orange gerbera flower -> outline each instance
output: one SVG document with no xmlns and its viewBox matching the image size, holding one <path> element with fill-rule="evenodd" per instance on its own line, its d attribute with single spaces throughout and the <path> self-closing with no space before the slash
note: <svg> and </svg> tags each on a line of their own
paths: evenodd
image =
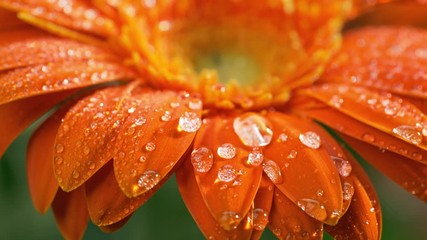
<svg viewBox="0 0 427 240">
<path fill-rule="evenodd" d="M 280 1 L 148 0 L 142 1 L 19 0 L 1 1 L 0 48 L 0 124 L 1 128 L 0 150 L 2 154 L 15 137 L 32 122 L 48 111 L 49 115 L 33 135 L 29 143 L 27 160 L 29 185 L 34 206 L 43 214 L 51 205 L 63 237 L 74 239 L 82 238 L 89 219 L 107 233 L 123 226 L 131 215 L 158 190 L 171 174 L 175 173 L 182 197 L 202 232 L 209 239 L 258 239 L 267 225 L 279 239 L 322 238 L 324 229 L 337 239 L 379 239 L 381 234 L 381 212 L 374 188 L 348 146 L 414 195 L 427 201 L 427 120 L 426 116 L 427 76 L 422 66 L 427 64 L 427 30 L 404 27 L 359 27 L 379 21 L 377 16 L 389 17 L 401 9 L 393 5 L 385 5 L 348 25 L 356 28 L 341 35 L 343 24 L 371 8 L 367 1 L 346 0 L 328 1 Z M 402 24 L 422 24 L 426 22 L 425 5 L 405 2 L 404 8 L 412 17 L 397 19 Z M 326 129 L 333 129 L 339 134 L 334 136 Z"/>
</svg>

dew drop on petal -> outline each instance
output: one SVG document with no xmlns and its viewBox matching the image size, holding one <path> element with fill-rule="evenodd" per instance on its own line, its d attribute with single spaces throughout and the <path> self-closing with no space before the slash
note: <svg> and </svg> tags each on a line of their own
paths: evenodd
<svg viewBox="0 0 427 240">
<path fill-rule="evenodd" d="M 281 133 L 278 137 L 277 142 L 286 142 L 288 139 L 288 135 L 284 134 L 286 133 Z"/>
<path fill-rule="evenodd" d="M 236 149 L 233 144 L 227 143 L 225 143 L 218 147 L 217 152 L 218 156 L 225 159 L 231 159 L 235 157 L 236 153 Z"/>
<path fill-rule="evenodd" d="M 297 151 L 293 150 L 291 150 L 288 155 L 287 158 L 289 159 L 293 159 L 297 157 L 298 153 Z"/>
<path fill-rule="evenodd" d="M 253 151 L 249 153 L 247 160 L 247 164 L 251 166 L 259 166 L 263 161 L 264 157 L 262 152 L 258 150 L 253 150 Z"/>
<path fill-rule="evenodd" d="M 130 113 L 136 112 L 134 111 L 136 110 L 135 107 L 130 107 L 132 108 L 129 108 L 127 112 Z"/>
<path fill-rule="evenodd" d="M 283 179 L 280 168 L 275 161 L 271 160 L 269 160 L 263 164 L 263 169 L 265 173 L 270 179 L 273 183 L 277 184 L 282 183 Z"/>
<path fill-rule="evenodd" d="M 193 110 L 197 110 L 202 109 L 202 101 L 199 99 L 195 99 L 191 100 L 188 104 L 188 107 Z"/>
<path fill-rule="evenodd" d="M 423 140 L 422 134 L 418 131 L 417 131 L 415 127 L 410 126 L 406 125 L 401 125 L 401 126 L 394 128 L 393 128 L 392 132 L 397 135 L 410 142 L 417 145 L 421 144 Z"/>
<path fill-rule="evenodd" d="M 147 191 L 151 189 L 156 185 L 158 184 L 161 179 L 161 176 L 157 172 L 152 170 L 148 170 L 142 174 L 138 180 L 138 186 L 142 188 L 146 191 Z"/>
<path fill-rule="evenodd" d="M 57 153 L 62 153 L 64 150 L 64 148 L 62 144 L 56 144 L 55 149 Z"/>
<path fill-rule="evenodd" d="M 142 117 L 138 117 L 140 118 L 135 119 L 135 123 L 134 124 L 138 126 L 140 126 L 146 123 L 146 118 Z"/>
<path fill-rule="evenodd" d="M 317 201 L 318 200 L 303 198 L 305 199 L 300 199 L 297 203 L 298 206 L 309 215 L 316 219 L 321 220 L 321 221 L 326 219 L 327 215 L 327 213 L 325 207 Z"/>
<path fill-rule="evenodd" d="M 142 163 L 146 161 L 146 156 L 142 155 L 139 159 L 139 163 L 140 162 Z"/>
<path fill-rule="evenodd" d="M 163 115 L 161 116 L 161 120 L 165 122 L 169 121 L 172 117 L 169 111 L 165 111 Z"/>
<path fill-rule="evenodd" d="M 87 164 L 88 168 L 91 170 L 95 169 L 96 165 L 93 161 L 88 161 Z"/>
<path fill-rule="evenodd" d="M 180 105 L 180 103 L 178 102 L 171 102 L 170 105 L 171 108 L 178 108 Z"/>
<path fill-rule="evenodd" d="M 267 146 L 271 141 L 273 134 L 272 128 L 266 119 L 258 114 L 252 113 L 248 113 L 234 119 L 233 126 L 234 131 L 238 136 L 242 142 L 245 146 L 256 147 Z"/>
<path fill-rule="evenodd" d="M 306 146 L 313 149 L 318 149 L 320 146 L 320 139 L 319 135 L 314 132 L 310 131 L 309 131 L 299 135 L 299 140 Z"/>
<path fill-rule="evenodd" d="M 352 170 L 352 166 L 351 166 L 350 162 L 344 159 L 339 157 L 331 156 L 331 158 L 333 161 L 337 169 L 339 174 L 343 177 L 348 177 L 350 174 Z"/>
<path fill-rule="evenodd" d="M 236 229 L 239 224 L 241 220 L 241 218 L 238 213 L 231 211 L 224 211 L 226 212 L 222 212 L 220 217 L 219 220 L 220 225 L 227 231 Z"/>
<path fill-rule="evenodd" d="M 72 177 L 75 179 L 79 178 L 80 174 L 79 173 L 77 170 L 74 170 L 72 173 Z"/>
<path fill-rule="evenodd" d="M 336 95 L 333 95 L 330 100 L 331 101 L 329 101 L 331 105 L 337 108 L 340 108 L 344 101 L 343 100 L 343 99 Z"/>
<path fill-rule="evenodd" d="M 223 182 L 230 182 L 234 180 L 237 176 L 236 170 L 235 170 L 233 166 L 227 164 L 227 165 L 222 166 L 218 171 L 218 179 Z"/>
<path fill-rule="evenodd" d="M 370 133 L 366 133 L 362 134 L 362 140 L 368 142 L 374 142 L 375 140 L 375 136 Z"/>
<path fill-rule="evenodd" d="M 266 211 L 260 208 L 255 208 L 253 212 L 253 226 L 255 230 L 260 231 L 264 230 L 269 221 L 268 220 L 268 215 Z"/>
<path fill-rule="evenodd" d="M 83 149 L 83 153 L 86 155 L 89 155 L 90 151 L 90 148 L 87 146 L 86 145 Z"/>
<path fill-rule="evenodd" d="M 151 142 L 149 142 L 145 145 L 145 149 L 150 152 L 155 150 L 156 146 L 155 143 Z"/>
<path fill-rule="evenodd" d="M 200 147 L 200 148 L 193 150 L 191 154 L 191 161 L 194 168 L 198 173 L 205 173 L 209 171 L 212 167 L 213 163 L 213 155 L 211 151 L 208 148 L 204 147 Z"/>
<path fill-rule="evenodd" d="M 63 162 L 63 158 L 58 156 L 57 155 L 54 159 L 56 164 L 59 165 L 61 165 Z"/>
<path fill-rule="evenodd" d="M 179 120 L 178 131 L 192 132 L 196 132 L 200 127 L 202 123 L 201 119 L 200 118 L 196 113 L 192 112 L 185 112 L 180 118 Z"/>
<path fill-rule="evenodd" d="M 343 199 L 347 201 L 351 200 L 351 197 L 352 199 L 354 193 L 354 189 L 353 185 L 347 182 L 344 182 L 343 187 Z"/>
</svg>

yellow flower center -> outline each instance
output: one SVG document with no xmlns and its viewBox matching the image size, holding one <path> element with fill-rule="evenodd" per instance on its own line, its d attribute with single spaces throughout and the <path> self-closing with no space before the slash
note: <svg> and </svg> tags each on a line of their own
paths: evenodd
<svg viewBox="0 0 427 240">
<path fill-rule="evenodd" d="M 321 70 L 323 65 L 338 42 L 338 31 L 347 8 L 346 1 L 328 7 L 327 13 L 321 12 L 321 3 L 317 1 L 281 1 L 277 0 L 261 1 L 215 1 L 211 0 L 201 1 L 192 0 L 178 1 L 146 1 L 137 2 L 131 1 L 119 5 L 120 15 L 123 19 L 120 36 L 116 40 L 130 52 L 131 57 L 127 62 L 142 72 L 152 86 L 163 88 L 172 88 L 197 93 L 201 96 L 205 106 L 226 109 L 257 109 L 283 103 L 289 99 L 292 89 L 313 82 Z"/>
</svg>

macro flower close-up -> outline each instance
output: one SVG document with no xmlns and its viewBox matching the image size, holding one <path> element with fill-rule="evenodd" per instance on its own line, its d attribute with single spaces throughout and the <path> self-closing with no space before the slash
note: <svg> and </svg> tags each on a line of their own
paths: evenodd
<svg viewBox="0 0 427 240">
<path fill-rule="evenodd" d="M 67 0 L 0 0 L 0 157 L 29 125 L 33 130 L 26 146 L 26 173 L 30 197 L 36 210 L 42 214 L 52 210 L 58 228 L 64 239 L 83 239 L 88 223 L 98 226 L 103 232 L 111 233 L 121 229 L 144 204 L 171 178 L 175 178 L 180 195 L 199 230 L 206 239 L 260 239 L 267 228 L 277 239 L 321 239 L 327 234 L 335 239 L 381 239 L 383 224 L 381 204 L 375 188 L 360 162 L 364 160 L 422 202 L 427 202 L 427 57 L 427 1 L 310 0 Z"/>
</svg>

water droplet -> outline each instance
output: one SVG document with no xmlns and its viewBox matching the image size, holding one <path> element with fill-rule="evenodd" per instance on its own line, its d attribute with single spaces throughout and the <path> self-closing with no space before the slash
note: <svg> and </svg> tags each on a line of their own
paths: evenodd
<svg viewBox="0 0 427 240">
<path fill-rule="evenodd" d="M 75 179 L 79 178 L 80 174 L 79 173 L 77 170 L 74 170 L 72 173 L 72 177 Z"/>
<path fill-rule="evenodd" d="M 347 201 L 351 200 L 351 197 L 352 199 L 354 193 L 354 189 L 353 185 L 347 182 L 344 182 L 343 187 L 343 199 Z"/>
<path fill-rule="evenodd" d="M 248 113 L 236 118 L 233 123 L 233 127 L 234 131 L 238 136 L 244 145 L 248 146 L 253 147 L 267 146 L 271 141 L 273 134 L 272 128 L 265 118 L 257 114 L 253 113 Z"/>
<path fill-rule="evenodd" d="M 146 123 L 146 118 L 142 117 L 138 118 L 135 120 L 135 125 L 140 126 Z"/>
<path fill-rule="evenodd" d="M 421 153 L 417 152 L 413 152 L 411 155 L 412 158 L 418 161 L 421 161 L 423 159 L 423 155 Z"/>
<path fill-rule="evenodd" d="M 96 165 L 93 161 L 88 161 L 87 164 L 88 168 L 91 170 L 95 169 Z"/>
<path fill-rule="evenodd" d="M 143 155 L 139 158 L 139 162 L 145 162 L 146 161 L 146 157 Z"/>
<path fill-rule="evenodd" d="M 222 158 L 227 159 L 231 159 L 235 157 L 236 153 L 236 149 L 233 144 L 227 143 L 223 143 L 217 150 L 217 154 Z"/>
<path fill-rule="evenodd" d="M 233 166 L 227 164 L 227 165 L 222 166 L 218 171 L 218 179 L 223 182 L 230 182 L 234 180 L 237 176 L 236 171 Z"/>
<path fill-rule="evenodd" d="M 299 207 L 309 215 L 316 219 L 317 219 L 322 221 L 326 219 L 327 215 L 327 213 L 325 207 L 318 202 L 317 200 L 311 199 L 300 199 L 297 203 Z"/>
<path fill-rule="evenodd" d="M 132 126 L 128 128 L 127 132 L 129 135 L 133 135 L 135 132 L 135 127 Z"/>
<path fill-rule="evenodd" d="M 90 151 L 90 148 L 87 146 L 86 145 L 83 149 L 83 153 L 86 155 L 89 155 Z"/>
<path fill-rule="evenodd" d="M 316 195 L 320 197 L 323 196 L 324 192 L 322 189 L 318 189 L 316 192 Z"/>
<path fill-rule="evenodd" d="M 231 211 L 224 211 L 226 212 L 222 212 L 220 218 L 219 217 L 219 222 L 222 227 L 223 228 L 228 231 L 236 229 L 239 224 L 241 220 L 241 218 L 238 213 Z"/>
<path fill-rule="evenodd" d="M 288 139 L 288 135 L 284 134 L 286 133 L 281 133 L 278 137 L 277 142 L 286 142 Z"/>
<path fill-rule="evenodd" d="M 248 154 L 247 164 L 251 166 L 259 166 L 263 161 L 264 157 L 262 152 L 258 150 L 254 150 Z"/>
<path fill-rule="evenodd" d="M 151 142 L 149 142 L 145 145 L 145 149 L 150 152 L 155 150 L 156 146 L 155 143 Z"/>
<path fill-rule="evenodd" d="M 320 138 L 315 132 L 309 131 L 299 135 L 299 140 L 306 146 L 313 149 L 318 149 L 320 146 Z"/>
<path fill-rule="evenodd" d="M 70 128 L 69 125 L 65 124 L 62 126 L 62 128 L 64 132 L 68 132 Z"/>
<path fill-rule="evenodd" d="M 344 101 L 343 99 L 336 95 L 333 95 L 330 100 L 331 101 L 329 101 L 331 105 L 337 108 L 340 108 Z"/>
<path fill-rule="evenodd" d="M 283 178 L 281 174 L 280 168 L 275 161 L 269 160 L 263 164 L 263 169 L 266 174 L 270 179 L 273 183 L 278 184 L 282 182 L 283 180 Z"/>
<path fill-rule="evenodd" d="M 170 105 L 171 108 L 178 108 L 180 105 L 180 103 L 178 102 L 171 102 Z"/>
<path fill-rule="evenodd" d="M 289 159 L 293 159 L 297 157 L 298 152 L 294 150 L 291 150 L 288 155 L 287 158 Z"/>
<path fill-rule="evenodd" d="M 130 107 L 132 108 L 129 108 L 127 112 L 130 113 L 131 113 L 135 112 L 136 108 L 134 107 Z"/>
<path fill-rule="evenodd" d="M 406 125 L 401 125 L 401 126 L 394 128 L 393 128 L 392 132 L 397 135 L 414 144 L 418 145 L 422 143 L 423 139 L 422 134 L 418 131 L 417 131 L 415 127 L 410 126 Z"/>
<path fill-rule="evenodd" d="M 158 184 L 161 179 L 161 176 L 157 172 L 152 170 L 147 170 L 149 171 L 144 172 L 138 180 L 138 186 L 142 188 L 146 191 L 150 190 L 151 189 L 156 185 Z"/>
<path fill-rule="evenodd" d="M 200 147 L 200 148 L 193 150 L 191 154 L 191 161 L 196 172 L 200 173 L 204 173 L 208 172 L 211 168 L 213 164 L 213 155 L 211 151 L 207 148 L 205 147 Z"/>
<path fill-rule="evenodd" d="M 169 111 L 165 111 L 163 115 L 161 116 L 161 120 L 167 122 L 165 121 L 169 121 L 172 117 Z"/>
<path fill-rule="evenodd" d="M 63 158 L 58 156 L 57 156 L 53 159 L 55 159 L 55 163 L 58 165 L 61 165 L 63 162 Z"/>
<path fill-rule="evenodd" d="M 64 150 L 64 148 L 62 144 L 56 144 L 55 148 L 57 153 L 62 153 Z"/>
<path fill-rule="evenodd" d="M 369 133 L 364 133 L 362 136 L 362 140 L 363 140 L 367 142 L 374 142 L 375 140 L 375 136 Z"/>
<path fill-rule="evenodd" d="M 339 157 L 331 156 L 331 158 L 333 161 L 339 173 L 342 177 L 348 177 L 350 174 L 352 170 L 352 168 L 350 162 L 344 159 Z"/>
<path fill-rule="evenodd" d="M 191 100 L 188 104 L 188 107 L 193 110 L 197 110 L 202 109 L 202 101 L 199 99 L 195 99 Z"/>
<path fill-rule="evenodd" d="M 202 122 L 201 121 L 201 120 L 197 114 L 193 112 L 185 112 L 180 118 L 179 120 L 178 131 L 192 132 L 196 132 L 200 127 Z"/>
<path fill-rule="evenodd" d="M 268 215 L 266 211 L 260 208 L 255 208 L 253 212 L 253 226 L 255 230 L 260 231 L 264 230 L 268 222 Z"/>
<path fill-rule="evenodd" d="M 125 153 L 121 151 L 121 152 L 118 153 L 118 158 L 123 159 L 124 158 L 126 154 Z"/>
</svg>

